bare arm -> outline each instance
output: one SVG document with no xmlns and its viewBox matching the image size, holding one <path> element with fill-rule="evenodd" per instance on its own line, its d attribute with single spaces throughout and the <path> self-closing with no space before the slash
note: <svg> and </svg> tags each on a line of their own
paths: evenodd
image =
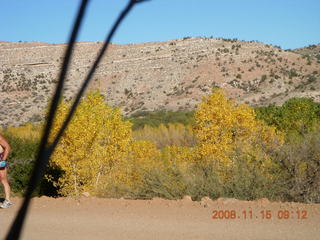
<svg viewBox="0 0 320 240">
<path fill-rule="evenodd" d="M 3 156 L 1 160 L 7 160 L 7 158 L 10 152 L 10 146 L 7 140 L 1 135 L 0 136 L 0 144 L 4 149 Z"/>
</svg>

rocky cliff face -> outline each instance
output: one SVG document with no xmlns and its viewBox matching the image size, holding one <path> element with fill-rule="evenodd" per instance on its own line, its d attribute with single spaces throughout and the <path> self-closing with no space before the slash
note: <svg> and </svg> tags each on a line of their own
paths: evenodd
<svg viewBox="0 0 320 240">
<path fill-rule="evenodd" d="M 186 38 L 173 41 L 123 45 L 111 45 L 93 77 L 90 88 L 99 88 L 106 97 L 108 104 L 121 107 L 123 114 L 127 115 L 137 111 L 150 111 L 162 109 L 175 110 L 192 109 L 201 101 L 202 97 L 208 95 L 213 87 L 220 87 L 226 89 L 230 97 L 234 98 L 239 102 L 254 105 L 281 104 L 287 99 L 293 97 L 310 97 L 318 101 L 320 100 L 320 63 L 315 55 L 305 56 L 301 52 L 285 51 L 277 47 L 257 42 L 251 42 L 223 39 L 201 38 Z M 43 117 L 43 112 L 52 93 L 58 76 L 66 44 L 28 43 L 16 43 L 0 42 L 0 125 L 17 125 L 29 121 L 35 121 Z M 76 46 L 65 89 L 64 95 L 68 100 L 75 94 L 94 60 L 102 44 L 98 42 L 79 42 Z"/>
</svg>

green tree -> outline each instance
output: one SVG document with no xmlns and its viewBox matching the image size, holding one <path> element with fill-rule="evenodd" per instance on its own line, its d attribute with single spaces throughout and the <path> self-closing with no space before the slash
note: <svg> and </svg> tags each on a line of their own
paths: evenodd
<svg viewBox="0 0 320 240">
<path fill-rule="evenodd" d="M 256 109 L 257 118 L 265 121 L 268 125 L 272 125 L 276 127 L 280 130 L 286 133 L 288 139 L 293 136 L 303 136 L 311 131 L 319 124 L 320 110 L 320 103 L 315 103 L 312 99 L 306 98 L 291 98 L 285 102 L 282 106 L 277 106 L 271 105 L 267 107 L 261 107 Z"/>
</svg>

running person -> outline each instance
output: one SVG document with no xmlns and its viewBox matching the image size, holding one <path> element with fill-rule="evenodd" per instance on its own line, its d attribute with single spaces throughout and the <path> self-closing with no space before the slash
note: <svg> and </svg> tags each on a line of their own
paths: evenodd
<svg viewBox="0 0 320 240">
<path fill-rule="evenodd" d="M 7 166 L 5 166 L 0 168 L 0 180 L 4 188 L 5 195 L 5 199 L 1 205 L 0 204 L 0 208 L 7 208 L 11 206 L 12 204 L 10 200 L 10 187 L 7 176 Z M 7 140 L 1 135 L 0 136 L 0 144 L 3 151 L 4 152 L 0 153 L 0 161 L 6 161 L 8 157 L 10 150 L 10 146 Z"/>
</svg>

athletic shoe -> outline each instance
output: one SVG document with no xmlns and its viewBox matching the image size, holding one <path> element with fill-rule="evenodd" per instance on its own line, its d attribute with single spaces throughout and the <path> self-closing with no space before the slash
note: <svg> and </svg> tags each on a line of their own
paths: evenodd
<svg viewBox="0 0 320 240">
<path fill-rule="evenodd" d="M 9 208 L 12 204 L 9 200 L 5 199 L 2 204 L 1 206 L 0 204 L 0 208 Z"/>
</svg>

